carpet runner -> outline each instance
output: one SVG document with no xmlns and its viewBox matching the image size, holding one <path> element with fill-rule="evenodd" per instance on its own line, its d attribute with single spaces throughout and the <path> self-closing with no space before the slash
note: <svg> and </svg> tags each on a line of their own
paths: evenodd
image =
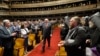
<svg viewBox="0 0 100 56">
<path fill-rule="evenodd" d="M 51 47 L 49 49 L 48 46 L 47 41 L 46 43 L 45 52 L 44 53 L 40 52 L 42 51 L 42 41 L 35 49 L 34 48 L 30 54 L 27 55 L 30 56 L 55 56 L 56 51 L 60 48 L 58 48 L 58 43 L 60 40 L 60 28 L 55 28 L 53 31 L 53 33 L 51 39 Z"/>
</svg>

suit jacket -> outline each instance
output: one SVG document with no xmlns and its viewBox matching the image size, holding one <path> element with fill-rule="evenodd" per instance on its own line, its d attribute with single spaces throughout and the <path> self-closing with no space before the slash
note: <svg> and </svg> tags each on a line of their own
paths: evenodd
<svg viewBox="0 0 100 56">
<path fill-rule="evenodd" d="M 16 26 L 13 25 L 12 27 L 13 31 L 17 33 L 16 37 L 15 35 L 16 38 L 20 36 L 20 32 L 21 30 L 19 26 L 18 25 Z"/>
<path fill-rule="evenodd" d="M 5 26 L 2 26 L 0 29 L 0 38 L 2 43 L 2 47 L 3 46 L 7 48 L 12 48 L 13 39 L 11 35 L 12 32 L 14 32 L 11 26 L 9 29 L 11 33 L 10 34 Z"/>
<path fill-rule="evenodd" d="M 90 34 L 89 34 L 92 42 L 91 47 L 96 47 L 100 48 L 100 30 L 97 28 L 93 29 L 90 29 Z"/>
<path fill-rule="evenodd" d="M 85 49 L 85 42 L 86 38 L 85 29 L 81 27 L 75 27 L 75 28 L 71 30 L 70 34 L 72 34 L 73 31 L 75 31 L 75 34 L 74 32 L 70 39 L 73 39 L 75 41 L 72 43 L 68 43 L 66 39 L 65 41 L 65 44 L 63 44 L 67 47 L 75 48 L 78 49 L 81 45 L 81 49 L 83 46 Z M 68 38 L 70 36 L 69 34 Z"/>
<path fill-rule="evenodd" d="M 69 25 L 64 24 L 64 26 L 61 30 L 60 34 L 61 36 L 61 40 L 64 40 L 67 34 L 69 29 L 68 26 Z"/>
<path fill-rule="evenodd" d="M 13 31 L 20 31 L 20 30 L 19 26 L 12 26 Z"/>
<path fill-rule="evenodd" d="M 2 46 L 2 39 L 0 37 L 0 46 Z M 0 24 L 0 29 L 2 27 Z"/>
<path fill-rule="evenodd" d="M 72 33 L 72 35 L 70 39 L 73 39 L 75 41 L 71 43 L 68 43 L 68 40 L 66 38 L 65 41 L 65 45 L 64 43 L 65 47 L 66 52 L 67 50 L 68 56 L 72 55 L 70 56 L 85 56 L 85 44 L 86 36 L 85 31 L 83 27 L 77 27 L 73 28 L 70 32 L 69 36 L 68 36 L 69 38 Z M 74 33 L 72 32 L 75 31 Z"/>
<path fill-rule="evenodd" d="M 35 32 L 37 35 L 40 28 L 39 24 L 35 24 L 37 25 L 32 25 L 32 30 L 34 34 Z"/>
<path fill-rule="evenodd" d="M 48 26 L 46 28 L 46 23 L 43 23 L 42 27 L 43 29 L 43 37 L 45 38 L 46 37 L 50 37 L 51 31 L 51 23 L 48 23 Z"/>
</svg>

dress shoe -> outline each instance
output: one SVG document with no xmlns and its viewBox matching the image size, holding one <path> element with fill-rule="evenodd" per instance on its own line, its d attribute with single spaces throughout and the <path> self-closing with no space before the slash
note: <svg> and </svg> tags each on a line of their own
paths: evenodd
<svg viewBox="0 0 100 56">
<path fill-rule="evenodd" d="M 42 50 L 42 53 L 46 52 L 44 51 L 46 50 Z"/>
</svg>

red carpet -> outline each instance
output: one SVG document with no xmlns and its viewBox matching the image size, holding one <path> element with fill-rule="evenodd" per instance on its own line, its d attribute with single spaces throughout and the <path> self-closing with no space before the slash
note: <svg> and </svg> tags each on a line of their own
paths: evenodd
<svg viewBox="0 0 100 56">
<path fill-rule="evenodd" d="M 46 46 L 48 46 L 46 43 L 45 52 L 46 53 L 41 53 L 42 47 L 42 43 L 38 44 L 40 45 L 38 46 L 33 50 L 32 51 L 28 56 L 54 56 L 57 50 L 58 50 L 58 45 L 57 47 L 59 40 L 60 42 L 60 29 L 59 28 L 55 28 L 53 31 L 53 33 L 51 39 L 51 45 L 50 49 Z"/>
</svg>

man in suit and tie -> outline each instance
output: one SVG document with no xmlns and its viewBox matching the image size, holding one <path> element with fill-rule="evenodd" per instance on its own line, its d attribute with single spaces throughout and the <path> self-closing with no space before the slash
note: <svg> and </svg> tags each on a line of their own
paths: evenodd
<svg viewBox="0 0 100 56">
<path fill-rule="evenodd" d="M 10 24 L 11 24 L 10 21 L 11 20 L 6 19 L 4 20 L 3 21 L 3 25 L 4 26 L 0 27 L 0 39 L 2 39 L 2 45 L 4 48 L 4 55 L 2 56 L 13 56 L 13 37 L 16 36 L 16 32 L 15 34 L 14 32 Z"/>
<path fill-rule="evenodd" d="M 46 40 L 47 38 L 48 46 L 50 49 L 50 45 L 51 33 L 51 24 L 48 19 L 49 18 L 45 18 L 44 22 L 42 26 L 43 30 L 43 41 L 42 52 L 45 52 L 45 48 Z"/>
<path fill-rule="evenodd" d="M 64 41 L 61 41 L 58 46 L 64 46 L 67 53 L 67 56 L 85 56 L 85 42 L 86 38 L 85 29 L 81 26 L 79 25 L 81 25 L 80 22 L 80 18 L 76 16 L 74 18 L 73 16 L 70 20 L 69 25 L 69 31 Z"/>
</svg>

